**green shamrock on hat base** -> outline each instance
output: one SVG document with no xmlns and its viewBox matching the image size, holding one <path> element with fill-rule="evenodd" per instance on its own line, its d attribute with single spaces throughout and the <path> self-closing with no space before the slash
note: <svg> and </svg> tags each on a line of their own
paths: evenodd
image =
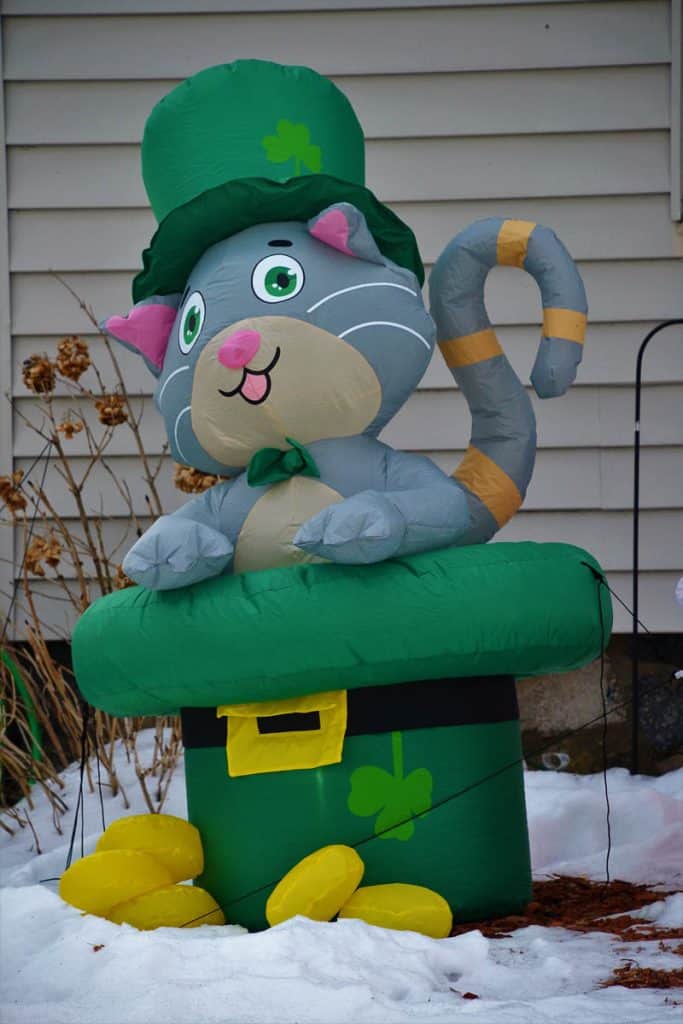
<svg viewBox="0 0 683 1024">
<path fill-rule="evenodd" d="M 348 798 L 348 807 L 352 814 L 363 818 L 377 813 L 374 831 L 379 838 L 407 841 L 414 835 L 415 825 L 412 816 L 425 813 L 431 809 L 433 781 L 432 773 L 427 768 L 417 768 L 404 777 L 402 732 L 391 732 L 393 775 L 384 769 L 373 765 L 365 765 L 356 769 L 351 776 L 351 791 Z"/>
</svg>

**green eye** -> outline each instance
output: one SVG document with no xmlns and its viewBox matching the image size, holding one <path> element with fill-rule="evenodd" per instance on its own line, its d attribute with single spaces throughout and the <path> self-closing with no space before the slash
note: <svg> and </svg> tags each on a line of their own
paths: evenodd
<svg viewBox="0 0 683 1024">
<path fill-rule="evenodd" d="M 183 339 L 186 345 L 191 345 L 198 335 L 201 322 L 201 315 L 199 307 L 195 305 L 186 313 L 183 324 Z"/>
<path fill-rule="evenodd" d="M 281 266 L 277 266 L 272 268 L 266 273 L 264 283 L 265 289 L 270 296 L 281 298 L 289 296 L 297 290 L 297 283 L 298 277 L 296 273 L 285 267 Z"/>
<path fill-rule="evenodd" d="M 199 336 L 205 319 L 205 304 L 201 293 L 195 292 L 188 297 L 181 314 L 179 329 L 179 343 L 182 353 L 188 353 Z"/>
<path fill-rule="evenodd" d="M 273 254 L 259 261 L 252 273 L 252 288 L 256 296 L 264 302 L 273 303 L 279 302 L 293 297 L 301 291 L 304 283 L 304 271 L 300 263 L 292 257 L 286 254 Z"/>
</svg>

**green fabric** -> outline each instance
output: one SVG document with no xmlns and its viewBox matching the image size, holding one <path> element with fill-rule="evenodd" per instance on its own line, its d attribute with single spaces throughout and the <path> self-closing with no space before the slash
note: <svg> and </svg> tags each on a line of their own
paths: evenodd
<svg viewBox="0 0 683 1024">
<path fill-rule="evenodd" d="M 282 181 L 308 173 L 323 173 L 360 185 L 364 184 L 364 141 L 362 129 L 347 98 L 330 80 L 310 69 L 257 60 L 241 60 L 209 68 L 187 78 L 160 100 L 147 119 L 142 142 L 142 172 L 149 199 L 158 222 L 193 198 L 224 183 L 246 178 L 268 178 Z"/>
<path fill-rule="evenodd" d="M 43 757 L 42 744 L 43 739 L 41 726 L 30 694 L 23 680 L 18 666 L 14 660 L 4 648 L 0 653 L 2 660 L 11 674 L 17 691 L 24 705 L 31 741 L 31 755 L 34 761 L 41 761 Z M 0 698 L 0 715 L 4 715 L 5 702 Z M 28 782 L 32 784 L 36 781 L 31 778 Z M 0 779 L 2 776 L 2 771 L 0 767 Z"/>
<path fill-rule="evenodd" d="M 518 721 L 434 728 L 346 738 L 342 762 L 314 770 L 280 772 L 234 779 L 227 776 L 225 748 L 187 749 L 185 759 L 189 820 L 200 830 L 205 856 L 204 872 L 197 880 L 225 909 L 227 920 L 254 929 L 265 928 L 264 906 L 272 887 L 247 899 L 239 898 L 282 877 L 299 860 L 317 848 L 332 843 L 354 844 L 367 837 L 373 837 L 357 849 L 366 866 L 363 885 L 400 882 L 432 887 L 448 901 L 458 922 L 521 912 L 532 893 L 523 787 L 522 756 Z M 365 817 L 352 812 L 349 801 L 360 773 L 370 765 L 383 772 L 397 771 L 392 751 L 396 735 L 401 737 L 403 774 L 428 773 L 432 778 L 431 807 L 413 821 L 410 835 L 376 835 L 378 820 L 369 794 Z M 438 807 L 440 800 L 463 793 Z"/>
<path fill-rule="evenodd" d="M 183 589 L 154 592 L 136 586 L 97 600 L 78 621 L 73 638 L 73 661 L 78 684 L 87 701 L 115 715 L 165 714 L 183 707 L 277 699 L 323 691 L 433 678 L 506 674 L 525 676 L 575 669 L 595 658 L 610 636 L 612 618 L 610 597 L 588 566 L 600 567 L 587 552 L 569 545 L 522 542 L 451 548 L 366 566 L 311 564 L 219 577 Z"/>
<path fill-rule="evenodd" d="M 250 460 L 247 471 L 247 484 L 254 487 L 286 480 L 297 474 L 311 477 L 320 478 L 320 473 L 313 458 L 305 447 L 289 437 L 284 438 L 293 447 L 287 451 L 275 448 L 263 448 L 256 452 Z"/>
<path fill-rule="evenodd" d="M 367 188 L 324 174 L 302 176 L 282 183 L 263 178 L 251 178 L 228 182 L 201 194 L 168 214 L 159 226 L 143 256 L 143 269 L 133 280 L 133 301 L 138 302 L 152 295 L 163 295 L 183 291 L 190 272 L 204 251 L 218 242 L 253 225 L 277 221 L 307 221 L 331 204 L 342 201 L 351 203 L 363 213 L 373 236 L 384 256 L 415 273 L 420 283 L 424 283 L 424 271 L 413 232 L 390 209 L 379 202 Z"/>
<path fill-rule="evenodd" d="M 307 220 L 335 202 L 347 201 L 360 208 L 381 251 L 388 258 L 414 272 L 422 285 L 424 273 L 415 239 L 409 228 L 365 188 L 364 143 L 362 130 L 348 100 L 332 82 L 311 69 L 254 60 L 243 60 L 207 69 L 183 81 L 155 106 L 146 123 L 142 145 L 142 170 L 148 197 L 160 225 L 143 257 L 143 269 L 133 281 L 133 301 L 183 291 L 190 271 L 207 247 L 251 226 L 272 221 Z"/>
</svg>

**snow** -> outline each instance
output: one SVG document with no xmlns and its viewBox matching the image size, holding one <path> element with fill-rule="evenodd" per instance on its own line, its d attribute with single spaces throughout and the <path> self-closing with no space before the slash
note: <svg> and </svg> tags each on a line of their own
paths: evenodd
<svg viewBox="0 0 683 1024">
<path fill-rule="evenodd" d="M 631 776 L 626 769 L 611 769 L 608 773 L 611 835 L 610 876 L 636 883 L 660 884 L 668 888 L 683 887 L 683 769 L 660 777 Z M 580 875 L 595 879 L 604 880 L 607 839 L 605 794 L 603 775 L 574 775 L 562 772 L 526 772 L 526 793 L 533 869 L 536 877 L 549 873 Z"/>
<path fill-rule="evenodd" d="M 640 966 L 668 970 L 680 966 L 680 958 L 654 941 L 627 942 L 605 933 L 582 934 L 559 928 L 525 927 L 506 938 L 486 939 L 477 929 L 439 942 L 410 932 L 392 932 L 349 920 L 324 925 L 298 917 L 266 932 L 251 934 L 236 926 L 143 932 L 80 913 L 59 900 L 54 879 L 64 868 L 72 819 L 66 815 L 64 835 L 55 832 L 46 796 L 36 790 L 30 820 L 41 844 L 41 853 L 28 826 L 12 837 L 0 831 L 0 1019 L 6 1024 L 228 1024 L 379 1022 L 386 1024 L 468 1021 L 482 1024 L 571 1024 L 582 1019 L 598 1024 L 660 1024 L 683 1019 L 683 990 L 600 988 L 614 969 L 635 958 Z M 683 769 L 659 778 L 632 777 L 623 769 L 608 771 L 612 831 L 611 876 L 683 889 Z M 558 872 L 604 879 L 607 834 L 603 777 L 545 771 L 525 773 L 534 874 L 539 877 Z M 117 770 L 133 806 L 126 810 L 119 797 L 104 796 L 105 821 L 145 810 L 132 766 L 119 756 Z M 683 893 L 678 892 L 632 914 L 661 927 L 683 927 Z M 101 831 L 99 797 L 86 792 L 84 853 L 91 851 Z M 178 768 L 164 811 L 186 817 L 182 764 Z M 75 808 L 79 773 L 75 765 L 66 773 L 63 800 Z M 143 758 L 152 736 L 143 736 L 140 745 Z"/>
<path fill-rule="evenodd" d="M 683 892 L 678 892 L 661 901 L 651 904 L 636 911 L 632 912 L 631 916 L 642 918 L 646 921 L 655 923 L 660 928 L 683 928 Z"/>
</svg>

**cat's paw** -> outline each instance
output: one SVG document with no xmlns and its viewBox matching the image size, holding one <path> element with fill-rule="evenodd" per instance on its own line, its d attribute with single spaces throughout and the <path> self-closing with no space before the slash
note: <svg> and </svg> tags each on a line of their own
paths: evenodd
<svg viewBox="0 0 683 1024">
<path fill-rule="evenodd" d="M 367 564 L 386 560 L 397 553 L 405 536 L 406 524 L 401 512 L 380 492 L 365 491 L 328 507 L 304 523 L 294 537 L 294 544 L 308 553 L 342 564 Z"/>
<path fill-rule="evenodd" d="M 147 530 L 126 555 L 122 568 L 129 577 L 147 589 L 160 590 L 184 587 L 219 574 L 227 566 L 233 555 L 233 546 L 226 536 L 210 527 L 192 520 L 171 516 L 163 516 Z"/>
</svg>

